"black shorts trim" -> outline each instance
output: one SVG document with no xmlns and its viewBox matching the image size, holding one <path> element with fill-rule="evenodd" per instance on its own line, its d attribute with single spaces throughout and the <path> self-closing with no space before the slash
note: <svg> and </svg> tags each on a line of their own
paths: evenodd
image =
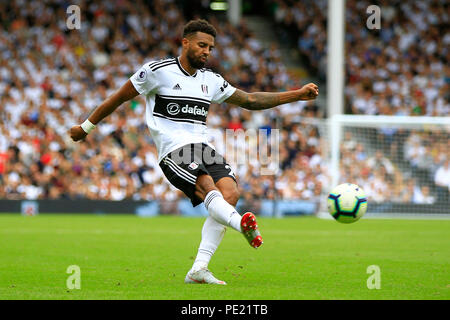
<svg viewBox="0 0 450 320">
<path fill-rule="evenodd" d="M 163 158 L 159 164 L 164 174 L 171 184 L 180 190 L 184 192 L 186 196 L 190 198 L 194 207 L 203 202 L 195 194 L 195 185 L 198 176 L 204 174 L 210 175 L 215 183 L 224 177 L 231 177 L 236 183 L 236 179 L 230 167 L 222 156 L 209 146 L 203 143 L 192 144 L 186 145 L 173 151 Z M 205 159 L 204 155 L 212 156 L 212 158 Z M 183 161 L 179 160 L 183 157 Z"/>
<path fill-rule="evenodd" d="M 178 165 L 171 159 L 167 157 L 163 159 L 164 164 L 168 166 L 178 177 L 194 185 L 196 184 L 196 179 L 197 177 L 191 174 Z"/>
</svg>

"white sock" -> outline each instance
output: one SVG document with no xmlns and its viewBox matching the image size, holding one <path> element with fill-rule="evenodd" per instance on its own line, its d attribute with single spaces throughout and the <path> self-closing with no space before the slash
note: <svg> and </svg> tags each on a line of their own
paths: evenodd
<svg viewBox="0 0 450 320">
<path fill-rule="evenodd" d="M 195 261 L 192 267 L 193 272 L 207 267 L 212 256 L 215 252 L 217 248 L 222 240 L 226 230 L 226 227 L 218 222 L 210 216 L 208 216 L 203 226 L 202 231 L 202 238 Z"/>
<path fill-rule="evenodd" d="M 212 190 L 205 196 L 204 203 L 206 208 L 211 216 L 218 222 L 226 226 L 229 226 L 236 230 L 236 231 L 241 232 L 240 223 L 241 219 L 241 215 L 237 212 L 235 208 L 225 200 L 220 192 L 216 190 Z"/>
</svg>

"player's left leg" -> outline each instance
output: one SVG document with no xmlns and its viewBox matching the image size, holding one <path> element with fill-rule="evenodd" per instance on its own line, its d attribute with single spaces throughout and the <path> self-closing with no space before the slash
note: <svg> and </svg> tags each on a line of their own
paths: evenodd
<svg viewBox="0 0 450 320">
<path fill-rule="evenodd" d="M 246 212 L 241 218 L 239 222 L 239 226 L 234 227 L 237 231 L 241 232 L 252 247 L 257 248 L 262 245 L 263 241 L 254 214 L 250 212 Z M 233 178 L 229 177 L 224 177 L 219 179 L 216 183 L 216 187 L 220 190 L 225 200 L 235 208 L 240 196 L 238 189 L 237 183 Z"/>
<path fill-rule="evenodd" d="M 202 229 L 202 236 L 197 255 L 193 265 L 187 274 L 185 280 L 186 283 L 202 283 L 227 284 L 223 281 L 216 279 L 208 269 L 208 265 L 211 259 L 222 240 L 226 230 L 226 226 L 230 226 L 242 233 L 250 244 L 257 249 L 262 243 L 262 239 L 258 229 L 254 215 L 248 212 L 241 217 L 236 210 L 235 207 L 239 199 L 239 192 L 235 180 L 230 177 L 225 176 L 217 180 L 214 188 L 211 184 L 213 183 L 211 176 L 207 175 L 200 175 L 197 180 L 196 193 L 200 199 L 204 200 L 206 208 L 210 214 L 207 218 Z M 215 170 L 211 170 L 212 174 L 217 178 Z"/>
<path fill-rule="evenodd" d="M 237 185 L 235 176 L 228 164 L 226 164 L 225 159 L 207 146 L 204 146 L 203 151 L 216 159 L 213 163 L 206 164 L 203 170 L 209 174 L 200 174 L 197 178 L 195 189 L 195 195 L 197 199 L 204 202 L 205 206 L 209 213 L 209 215 L 204 224 L 202 230 L 202 239 L 198 251 L 197 256 L 191 269 L 186 276 L 185 283 L 203 283 L 226 284 L 226 283 L 215 278 L 208 269 L 209 262 L 222 240 L 226 230 L 226 226 L 230 226 L 237 231 L 243 234 L 252 247 L 258 248 L 262 243 L 255 217 L 252 213 L 247 213 L 242 216 L 237 212 L 235 208 L 240 196 Z"/>
<path fill-rule="evenodd" d="M 220 190 L 213 190 L 206 195 L 204 202 L 209 212 L 214 218 L 225 215 L 226 221 L 218 220 L 219 222 L 232 227 L 237 231 L 242 233 L 252 247 L 257 248 L 262 245 L 263 241 L 258 228 L 255 215 L 251 212 L 247 212 L 242 216 L 236 211 L 235 207 L 240 196 L 238 189 L 236 176 L 229 164 L 227 164 L 225 158 L 210 147 L 205 145 L 203 151 L 206 159 L 213 159 L 205 167 L 211 177 L 214 181 L 215 187 Z"/>
</svg>

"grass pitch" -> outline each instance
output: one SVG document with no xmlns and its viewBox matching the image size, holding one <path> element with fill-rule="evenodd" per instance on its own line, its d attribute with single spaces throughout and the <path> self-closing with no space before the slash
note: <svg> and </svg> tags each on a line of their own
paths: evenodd
<svg viewBox="0 0 450 320">
<path fill-rule="evenodd" d="M 257 250 L 250 247 L 242 235 L 229 228 L 209 267 L 218 278 L 226 281 L 228 286 L 188 285 L 183 283 L 185 275 L 192 264 L 198 247 L 204 218 L 166 217 L 141 218 L 133 215 L 42 215 L 34 217 L 2 214 L 0 218 L 0 299 L 162 299 L 166 300 L 227 299 L 239 300 L 274 299 L 450 299 L 450 220 L 378 220 L 363 219 L 351 225 L 340 224 L 335 221 L 312 218 L 258 219 L 265 243 Z M 70 265 L 78 265 L 81 271 L 81 289 L 67 289 L 66 282 L 70 274 L 65 272 Z M 380 289 L 368 289 L 367 280 L 372 274 L 366 272 L 372 264 L 380 267 Z"/>
</svg>

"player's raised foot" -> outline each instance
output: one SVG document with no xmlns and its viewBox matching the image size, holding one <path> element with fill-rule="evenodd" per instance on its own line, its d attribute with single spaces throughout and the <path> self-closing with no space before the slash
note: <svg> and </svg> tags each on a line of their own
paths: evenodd
<svg viewBox="0 0 450 320">
<path fill-rule="evenodd" d="M 241 229 L 244 236 L 252 247 L 256 248 L 260 247 L 263 243 L 263 240 L 260 234 L 256 220 L 256 218 L 254 214 L 250 212 L 247 212 L 242 216 L 241 221 Z"/>
<path fill-rule="evenodd" d="M 214 275 L 208 269 L 204 268 L 197 271 L 192 271 L 192 269 L 188 272 L 185 278 L 185 283 L 190 284 L 211 284 L 226 285 L 226 282 L 225 282 L 214 277 Z"/>
</svg>

